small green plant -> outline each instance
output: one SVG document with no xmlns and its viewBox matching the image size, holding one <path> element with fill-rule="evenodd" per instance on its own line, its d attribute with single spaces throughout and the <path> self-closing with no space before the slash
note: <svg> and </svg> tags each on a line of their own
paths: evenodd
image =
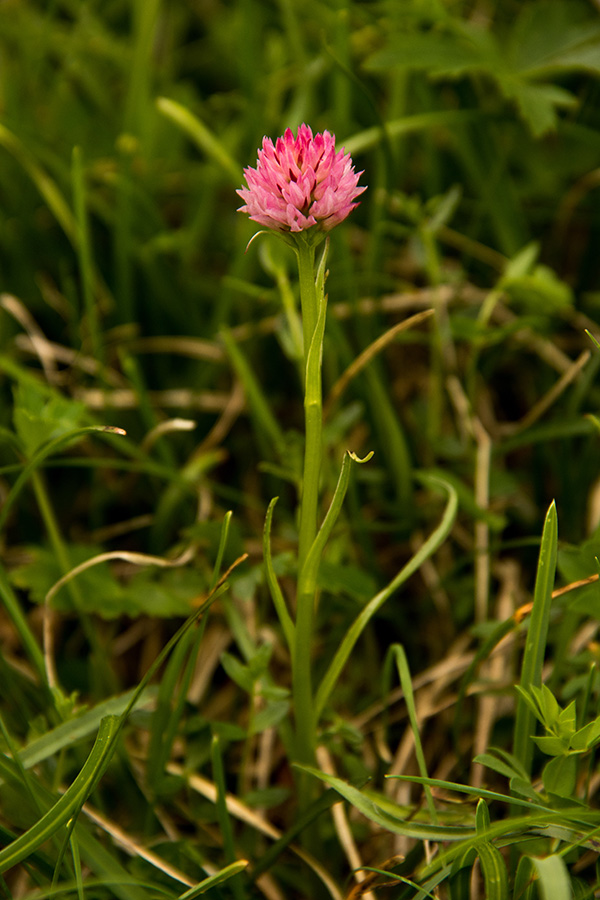
<svg viewBox="0 0 600 900">
<path fill-rule="evenodd" d="M 573 799 L 576 795 L 577 774 L 581 758 L 584 754 L 589 754 L 600 741 L 600 716 L 581 727 L 577 727 L 576 700 L 572 700 L 564 710 L 560 707 L 552 692 L 545 684 L 539 688 L 532 686 L 527 691 L 517 685 L 517 689 L 534 715 L 547 731 L 545 735 L 532 737 L 536 745 L 545 755 L 553 757 L 544 767 L 542 774 L 542 782 L 548 795 L 554 794 L 564 798 Z"/>
</svg>

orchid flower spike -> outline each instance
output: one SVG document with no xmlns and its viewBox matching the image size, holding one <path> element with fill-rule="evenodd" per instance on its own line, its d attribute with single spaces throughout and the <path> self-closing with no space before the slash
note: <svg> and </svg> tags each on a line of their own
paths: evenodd
<svg viewBox="0 0 600 900">
<path fill-rule="evenodd" d="M 248 167 L 243 171 L 248 186 L 236 191 L 245 203 L 239 209 L 261 225 L 283 233 L 298 233 L 312 228 L 327 232 L 344 220 L 358 204 L 354 200 L 367 189 L 357 185 L 361 172 L 356 173 L 350 156 L 343 148 L 336 153 L 334 135 L 327 131 L 313 135 L 311 128 L 305 124 L 299 127 L 296 138 L 290 128 L 274 144 L 270 138 L 264 137 L 255 168 Z"/>
</svg>

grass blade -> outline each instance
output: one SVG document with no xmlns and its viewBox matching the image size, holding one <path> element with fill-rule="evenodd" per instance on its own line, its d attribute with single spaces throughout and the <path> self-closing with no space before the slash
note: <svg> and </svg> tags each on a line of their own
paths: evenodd
<svg viewBox="0 0 600 900">
<path fill-rule="evenodd" d="M 43 654 L 23 612 L 20 604 L 7 578 L 4 568 L 0 565 L 0 597 L 17 631 L 29 658 L 42 684 L 47 686 L 47 678 Z"/>
<path fill-rule="evenodd" d="M 217 817 L 222 835 L 225 855 L 229 861 L 229 865 L 233 865 L 237 862 L 236 857 L 233 828 L 226 801 L 227 791 L 225 780 L 225 774 L 218 735 L 213 735 L 211 747 L 211 758 L 214 780 L 217 789 L 216 808 Z M 233 894 L 236 900 L 245 900 L 246 894 L 239 872 L 234 874 L 232 885 Z"/>
<path fill-rule="evenodd" d="M 507 900 L 508 896 L 508 878 L 506 866 L 503 858 L 500 852 L 494 845 L 486 841 L 481 843 L 477 847 L 477 852 L 481 868 L 485 882 L 486 896 L 487 900 Z"/>
<path fill-rule="evenodd" d="M 210 889 L 226 881 L 242 872 L 246 868 L 249 863 L 245 860 L 239 860 L 225 867 L 217 873 L 205 879 L 197 885 L 179 896 L 178 900 L 193 900 Z"/>
<path fill-rule="evenodd" d="M 26 858 L 50 837 L 78 811 L 91 793 L 107 767 L 115 747 L 114 739 L 120 729 L 120 719 L 115 716 L 109 716 L 101 721 L 97 738 L 85 764 L 69 788 L 46 814 L 27 831 L 0 852 L 0 873 L 3 873 Z"/>
<path fill-rule="evenodd" d="M 236 185 L 242 182 L 242 169 L 232 158 L 219 140 L 201 120 L 182 105 L 166 97 L 159 97 L 156 102 L 159 112 L 174 123 L 192 139 L 196 145 L 226 173 Z"/>
<path fill-rule="evenodd" d="M 415 745 L 415 753 L 422 778 L 426 779 L 428 775 L 426 763 L 422 745 L 410 672 L 404 648 L 400 645 L 393 645 L 389 650 L 394 655 L 407 708 Z M 425 781 L 423 785 L 429 811 L 432 821 L 437 824 L 438 819 L 430 787 Z"/>
<path fill-rule="evenodd" d="M 357 641 L 369 621 L 384 603 L 437 549 L 447 536 L 454 521 L 458 507 L 457 493 L 449 483 L 438 477 L 422 476 L 427 483 L 434 487 L 441 487 L 448 495 L 448 501 L 439 525 L 409 561 L 386 587 L 372 598 L 363 609 L 347 632 L 318 689 L 315 704 L 315 715 L 318 720 Z"/>
<path fill-rule="evenodd" d="M 72 178 L 74 202 L 78 233 L 77 247 L 80 275 L 87 329 L 91 342 L 94 357 L 100 364 L 103 360 L 104 356 L 101 338 L 98 314 L 98 306 L 95 301 L 93 288 L 94 278 L 92 255 L 89 231 L 85 176 L 82 151 L 80 147 L 74 147 L 72 155 Z"/>
<path fill-rule="evenodd" d="M 34 157 L 17 136 L 7 129 L 4 125 L 0 125 L 0 143 L 19 163 L 27 173 L 72 244 L 76 248 L 78 230 L 76 221 L 68 204 L 56 183 L 38 164 Z"/>
<path fill-rule="evenodd" d="M 289 650 L 294 654 L 295 626 L 287 607 L 286 602 L 278 582 L 273 566 L 270 541 L 271 524 L 275 505 L 278 498 L 273 498 L 270 503 L 266 515 L 263 536 L 263 551 L 266 579 L 277 615 L 284 633 Z"/>
<path fill-rule="evenodd" d="M 527 635 L 520 681 L 520 687 L 527 692 L 531 686 L 540 687 L 547 636 L 553 587 L 556 567 L 558 531 L 556 507 L 553 501 L 547 513 L 542 536 L 538 564 L 533 605 Z M 533 754 L 532 734 L 534 730 L 534 719 L 523 698 L 519 696 L 517 703 L 514 737 L 514 753 L 529 775 Z"/>
<path fill-rule="evenodd" d="M 400 808 L 397 816 L 392 816 L 367 795 L 352 785 L 338 778 L 307 766 L 297 766 L 320 779 L 335 790 L 357 810 L 370 820 L 391 833 L 404 835 L 422 840 L 447 841 L 457 841 L 474 835 L 474 829 L 469 827 L 436 825 L 402 818 Z"/>
<path fill-rule="evenodd" d="M 278 459 L 286 459 L 286 445 L 284 435 L 271 409 L 266 396 L 245 357 L 229 331 L 223 328 L 221 335 L 233 367 L 243 386 L 254 418 L 254 423 L 259 440 L 266 445 L 266 454 L 271 457 L 275 455 Z"/>
<path fill-rule="evenodd" d="M 55 727 L 40 737 L 33 740 L 20 750 L 18 755 L 21 763 L 26 770 L 84 739 L 97 730 L 102 719 L 111 715 L 120 715 L 128 706 L 134 694 L 135 688 L 123 694 L 111 698 L 84 712 L 80 715 Z M 150 687 L 145 689 L 136 701 L 134 708 L 139 708 L 149 704 L 155 696 L 156 688 Z"/>
<path fill-rule="evenodd" d="M 333 497 L 323 522 L 308 553 L 302 574 L 303 587 L 306 592 L 314 595 L 316 589 L 319 564 L 328 539 L 338 518 L 348 487 L 352 461 L 362 464 L 368 462 L 373 456 L 372 451 L 365 457 L 361 459 L 349 450 L 345 452 L 340 473 Z"/>
</svg>

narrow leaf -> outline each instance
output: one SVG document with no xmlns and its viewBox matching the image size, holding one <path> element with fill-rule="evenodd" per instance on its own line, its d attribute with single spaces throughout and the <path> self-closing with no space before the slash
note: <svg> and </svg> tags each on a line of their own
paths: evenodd
<svg viewBox="0 0 600 900">
<path fill-rule="evenodd" d="M 563 858 L 557 855 L 553 855 L 545 858 L 530 857 L 537 872 L 542 900 L 572 900 L 572 893 L 567 869 Z"/>
<path fill-rule="evenodd" d="M 430 824 L 422 824 L 410 819 L 403 819 L 399 808 L 397 818 L 392 816 L 381 808 L 375 801 L 358 789 L 336 777 L 306 766 L 298 766 L 321 780 L 334 789 L 356 809 L 371 821 L 390 832 L 416 838 L 422 840 L 451 841 L 474 836 L 473 828 L 458 826 L 446 826 Z"/>
<path fill-rule="evenodd" d="M 508 890 L 508 876 L 506 867 L 503 857 L 497 848 L 489 842 L 485 841 L 477 845 L 477 851 L 482 872 L 484 877 L 486 893 L 486 900 L 507 900 L 509 895 Z"/>
<path fill-rule="evenodd" d="M 239 184 L 242 179 L 242 172 L 240 167 L 232 158 L 221 142 L 211 130 L 196 116 L 182 105 L 166 97 L 159 97 L 156 102 L 159 112 L 174 123 L 191 138 L 198 147 L 222 169 L 226 172 L 235 184 Z"/>
<path fill-rule="evenodd" d="M 72 784 L 48 812 L 29 829 L 6 848 L 0 852 L 0 873 L 3 873 L 26 858 L 50 837 L 54 834 L 80 809 L 91 793 L 107 767 L 116 745 L 113 740 L 120 727 L 120 719 L 115 716 L 108 716 L 101 721 L 96 741 L 82 769 Z"/>
<path fill-rule="evenodd" d="M 270 541 L 271 527 L 274 508 L 278 498 L 273 498 L 270 503 L 266 514 L 263 535 L 263 553 L 266 579 L 277 615 L 284 633 L 289 650 L 293 655 L 294 649 L 294 624 L 276 576 L 273 566 Z"/>
<path fill-rule="evenodd" d="M 327 670 L 317 692 L 315 704 L 317 721 L 320 716 L 355 645 L 367 624 L 384 603 L 438 548 L 447 536 L 456 516 L 458 506 L 457 495 L 453 487 L 441 478 L 421 476 L 430 486 L 441 487 L 448 495 L 448 501 L 439 525 L 415 554 L 388 585 L 371 599 L 350 627 Z"/>
<path fill-rule="evenodd" d="M 210 889 L 228 880 L 232 877 L 242 872 L 248 865 L 248 860 L 238 860 L 225 867 L 217 873 L 205 879 L 195 886 L 179 896 L 178 900 L 193 900 Z"/>
<path fill-rule="evenodd" d="M 542 536 L 534 595 L 534 601 L 528 629 L 522 667 L 520 683 L 521 688 L 526 691 L 533 686 L 537 687 L 541 685 L 542 666 L 545 652 L 549 621 L 551 601 L 556 568 L 558 531 L 556 508 L 554 501 L 548 510 Z M 534 731 L 533 716 L 521 695 L 517 702 L 516 718 L 514 736 L 514 753 L 528 773 L 530 772 L 533 752 L 533 743 L 531 737 Z"/>
</svg>

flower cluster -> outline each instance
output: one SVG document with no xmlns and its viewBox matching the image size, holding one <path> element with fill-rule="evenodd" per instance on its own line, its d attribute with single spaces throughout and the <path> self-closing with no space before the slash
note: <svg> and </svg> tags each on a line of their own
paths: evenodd
<svg viewBox="0 0 600 900">
<path fill-rule="evenodd" d="M 248 214 L 251 219 L 266 227 L 282 232 L 300 232 L 317 226 L 319 230 L 328 231 L 345 219 L 358 204 L 354 201 L 367 188 L 358 186 L 358 180 L 362 172 L 355 173 L 350 155 L 343 148 L 336 153 L 334 136 L 327 131 L 313 135 L 309 126 L 302 124 L 295 138 L 290 128 L 274 143 L 265 136 L 258 158 L 256 169 L 249 167 L 244 170 L 247 186 L 236 191 L 245 202 L 238 210 Z"/>
</svg>

